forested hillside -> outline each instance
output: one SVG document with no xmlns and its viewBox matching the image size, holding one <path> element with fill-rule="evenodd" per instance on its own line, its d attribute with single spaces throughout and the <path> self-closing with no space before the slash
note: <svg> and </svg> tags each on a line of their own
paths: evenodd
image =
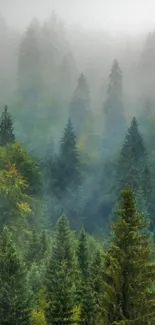
<svg viewBox="0 0 155 325">
<path fill-rule="evenodd" d="M 150 33 L 146 40 L 140 38 L 139 43 L 129 40 L 124 52 L 126 41 L 114 39 L 103 32 L 91 33 L 81 28 L 68 29 L 54 12 L 43 24 L 36 19 L 22 32 L 13 30 L 4 19 L 0 18 L 0 42 L 1 46 L 0 61 L 0 231 L 0 325 L 69 325 L 73 324 L 90 325 L 146 325 L 155 324 L 155 267 L 154 252 L 155 230 L 155 101 L 155 33 Z"/>
</svg>

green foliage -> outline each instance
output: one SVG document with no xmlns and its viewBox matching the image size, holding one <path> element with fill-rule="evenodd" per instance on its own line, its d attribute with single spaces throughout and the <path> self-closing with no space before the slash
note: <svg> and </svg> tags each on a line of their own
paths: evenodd
<svg viewBox="0 0 155 325">
<path fill-rule="evenodd" d="M 38 293 L 43 287 L 44 281 L 45 272 L 45 268 L 43 265 L 39 265 L 34 262 L 31 265 L 28 269 L 27 267 L 27 292 L 28 297 L 31 307 L 37 306 L 36 305 L 36 304 Z"/>
<path fill-rule="evenodd" d="M 119 192 L 127 183 L 130 184 L 135 191 L 140 188 L 142 189 L 144 171 L 146 167 L 146 158 L 147 160 L 146 150 L 144 144 L 143 139 L 138 129 L 138 124 L 136 118 L 133 118 L 130 126 L 127 132 L 124 143 L 121 149 L 118 165 L 118 172 L 119 188 Z"/>
<path fill-rule="evenodd" d="M 34 230 L 33 229 L 31 237 L 29 241 L 29 245 L 27 251 L 27 259 L 30 264 L 30 265 L 34 262 L 39 262 L 40 260 L 40 251 L 41 247 L 40 240 L 38 233 Z"/>
<path fill-rule="evenodd" d="M 78 239 L 77 252 L 78 261 L 80 273 L 79 284 L 78 282 L 77 293 L 77 298 L 79 303 L 80 311 L 80 324 L 83 325 L 93 324 L 94 322 L 93 298 L 93 293 L 92 288 L 90 283 L 89 272 L 89 256 L 88 245 L 87 236 L 85 232 L 84 228 L 82 228 Z"/>
<path fill-rule="evenodd" d="M 31 310 L 30 321 L 30 325 L 48 325 L 46 319 L 45 314 L 45 310 L 48 305 L 46 301 L 46 294 L 44 289 L 40 289 L 37 295 L 37 302 L 35 307 Z"/>
<path fill-rule="evenodd" d="M 101 250 L 99 248 L 94 254 L 92 260 L 92 262 L 90 266 L 90 283 L 93 294 L 93 304 L 92 309 L 94 316 L 93 315 L 95 324 L 100 324 L 102 323 L 103 313 L 102 314 L 103 308 L 103 297 L 104 293 L 103 288 L 103 273 L 104 269 L 103 264 L 104 260 L 104 256 Z"/>
<path fill-rule="evenodd" d="M 30 195 L 36 195 L 40 194 L 42 189 L 41 188 L 42 185 L 41 180 L 41 173 L 39 165 L 37 161 L 32 157 L 27 152 L 22 145 L 22 144 L 18 142 L 14 144 L 6 147 L 5 158 L 4 162 L 1 163 L 7 163 L 8 160 L 12 163 L 16 164 L 16 166 L 18 170 L 25 179 L 28 185 L 27 193 Z"/>
<path fill-rule="evenodd" d="M 11 116 L 9 112 L 8 114 L 8 109 L 6 105 L 3 113 L 2 113 L 0 121 L 0 146 L 5 146 L 10 143 L 14 143 L 15 141 L 15 137 L 14 133 L 12 117 Z"/>
<path fill-rule="evenodd" d="M 16 165 L 7 165 L 5 170 L 1 169 L 0 172 L 0 196 L 1 198 L 0 203 L 1 217 L 1 221 L 0 225 L 1 229 L 5 223 L 9 224 L 16 235 L 17 235 L 18 231 L 22 230 L 27 228 L 27 215 L 31 213 L 31 209 L 29 203 L 29 199 L 25 192 L 27 185 L 24 178 L 20 175 L 15 166 Z"/>
<path fill-rule="evenodd" d="M 147 205 L 146 208 L 148 209 L 150 208 L 151 194 L 152 186 L 151 181 L 151 177 L 150 172 L 148 166 L 148 162 L 147 155 L 143 139 L 138 129 L 138 124 L 136 118 L 133 118 L 130 126 L 127 132 L 123 146 L 122 146 L 118 163 L 116 175 L 117 183 L 116 185 L 118 190 L 118 193 L 124 188 L 125 184 L 130 184 L 133 189 L 136 193 L 143 193 L 144 199 Z"/>
<path fill-rule="evenodd" d="M 66 192 L 68 188 L 72 188 L 75 190 L 80 183 L 81 178 L 80 171 L 80 162 L 79 155 L 76 143 L 76 138 L 72 125 L 70 118 L 64 130 L 64 134 L 61 140 L 60 147 L 60 149 L 58 157 L 55 162 L 53 162 L 52 170 L 51 175 L 51 184 L 50 186 L 53 190 L 54 194 L 58 197 L 62 195 Z"/>
<path fill-rule="evenodd" d="M 38 264 L 42 262 L 46 255 L 48 250 L 47 236 L 44 230 L 39 235 L 34 229 L 30 235 L 30 236 L 26 253 L 26 258 L 29 264 L 31 265 L 33 262 Z"/>
<path fill-rule="evenodd" d="M 48 308 L 46 309 L 46 313 L 47 319 L 50 324 L 70 324 L 74 323 L 73 311 L 74 307 L 75 299 L 75 257 L 72 245 L 72 237 L 67 218 L 63 215 L 58 221 L 55 235 L 55 239 L 53 244 L 52 253 L 48 264 L 46 278 L 46 284 L 47 296 Z"/>
<path fill-rule="evenodd" d="M 150 238 L 146 230 L 148 224 L 144 218 L 143 214 L 139 214 L 136 210 L 136 204 L 133 192 L 130 186 L 126 186 L 123 192 L 122 190 L 120 205 L 118 212 L 120 218 L 113 226 L 112 237 L 110 247 L 106 255 L 105 263 L 104 282 L 104 308 L 105 322 L 108 324 L 151 324 L 152 320 L 155 315 L 155 305 L 154 294 L 151 290 L 151 286 L 155 280 L 155 265 L 152 259 L 152 246 Z"/>
<path fill-rule="evenodd" d="M 78 259 L 79 266 L 81 274 L 81 275 L 84 280 L 88 278 L 89 270 L 89 256 L 88 245 L 87 236 L 83 227 L 80 232 L 79 238 L 78 241 L 77 255 Z"/>
<path fill-rule="evenodd" d="M 1 287 L 0 294 L 0 321 L 2 325 L 6 325 L 8 324 L 13 325 L 17 323 L 23 324 L 27 324 L 28 314 L 28 309 L 26 293 L 27 287 L 25 271 L 25 267 L 12 241 L 11 234 L 6 226 L 1 234 L 0 243 L 0 289 Z"/>
</svg>

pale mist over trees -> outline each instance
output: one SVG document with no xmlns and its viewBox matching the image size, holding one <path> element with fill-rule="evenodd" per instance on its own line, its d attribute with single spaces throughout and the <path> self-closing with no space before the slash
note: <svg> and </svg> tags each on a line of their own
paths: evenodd
<svg viewBox="0 0 155 325">
<path fill-rule="evenodd" d="M 0 0 L 0 9 L 2 13 L 0 17 L 0 325 L 130 325 L 155 325 L 155 257 L 154 252 L 155 234 L 155 37 L 154 0 L 23 0 Z M 51 11 L 51 6 L 56 7 L 55 11 Z"/>
<path fill-rule="evenodd" d="M 89 7 L 86 0 L 83 4 L 83 15 L 79 16 L 81 5 L 79 1 L 75 10 L 68 0 L 65 7 L 59 0 L 57 10 L 48 10 L 48 0 L 40 8 L 35 4 L 29 2 L 22 8 L 19 1 L 15 1 L 14 10 L 7 2 L 3 3 L 0 19 L 0 107 L 2 115 L 1 120 L 1 137 L 7 145 L 6 136 L 10 131 L 14 139 L 12 143 L 21 142 L 29 154 L 36 159 L 39 165 L 43 185 L 40 189 L 48 220 L 52 218 L 54 224 L 61 213 L 66 213 L 74 228 L 84 223 L 90 232 L 103 228 L 104 221 L 107 226 L 112 217 L 118 194 L 127 181 L 136 189 L 137 200 L 145 202 L 145 208 L 150 214 L 153 209 L 155 147 L 154 119 L 155 93 L 155 35 L 154 28 L 150 25 L 136 30 L 135 12 L 129 30 L 125 24 L 125 15 L 123 2 L 115 9 L 120 10 L 123 31 L 116 24 L 117 18 L 110 25 L 110 18 L 114 17 L 115 5 L 105 6 L 106 18 L 102 24 L 101 13 L 103 8 L 99 0 L 90 9 L 90 22 L 83 17 Z M 140 167 L 141 171 L 138 183 L 131 182 L 131 175 L 135 175 Z M 7 130 L 9 125 L 4 117 L 6 112 L 11 120 L 11 129 Z M 131 17 L 136 7 L 129 6 L 129 16 Z M 143 147 L 139 156 L 136 154 L 142 141 Z M 68 11 L 69 5 L 73 16 L 69 20 Z M 93 20 L 93 8 L 96 9 Z M 141 152 L 145 151 L 145 160 Z M 23 16 L 23 9 L 26 10 Z M 21 15 L 19 20 L 19 11 Z"/>
</svg>

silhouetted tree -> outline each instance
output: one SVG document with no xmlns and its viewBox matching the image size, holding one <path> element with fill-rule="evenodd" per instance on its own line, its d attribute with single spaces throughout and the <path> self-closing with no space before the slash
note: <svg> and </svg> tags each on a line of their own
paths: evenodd
<svg viewBox="0 0 155 325">
<path fill-rule="evenodd" d="M 73 97 L 70 106 L 70 117 L 72 122 L 75 129 L 76 135 L 78 139 L 80 135 L 84 124 L 90 117 L 90 93 L 88 85 L 85 78 L 83 74 L 81 74 L 78 80 L 78 83 L 76 88 L 73 94 Z"/>
<path fill-rule="evenodd" d="M 4 146 L 10 143 L 14 143 L 15 142 L 15 138 L 13 125 L 13 121 L 11 115 L 8 111 L 8 107 L 6 106 L 5 105 L 4 111 L 1 116 L 0 123 L 0 146 Z"/>
<path fill-rule="evenodd" d="M 104 107 L 105 129 L 104 133 L 105 141 L 105 145 L 109 152 L 111 152 L 111 150 L 116 150 L 117 148 L 120 144 L 123 137 L 126 125 L 124 110 L 123 103 L 122 77 L 122 72 L 120 69 L 119 64 L 117 60 L 115 60 L 112 67 L 109 77 L 109 81 L 107 93 L 107 98 L 105 104 L 104 102 Z"/>
</svg>

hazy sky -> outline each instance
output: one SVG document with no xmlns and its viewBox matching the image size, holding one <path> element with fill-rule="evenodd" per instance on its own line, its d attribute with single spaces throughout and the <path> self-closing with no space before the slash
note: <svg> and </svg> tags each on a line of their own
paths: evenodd
<svg viewBox="0 0 155 325">
<path fill-rule="evenodd" d="M 105 28 L 111 31 L 120 31 L 129 32 L 135 31 L 137 32 L 155 28 L 155 0 L 0 0 L 0 11 L 10 22 L 16 26 L 24 26 L 35 16 L 44 19 L 54 10 L 69 23 L 79 23 L 85 27 L 92 28 L 96 27 Z"/>
</svg>

